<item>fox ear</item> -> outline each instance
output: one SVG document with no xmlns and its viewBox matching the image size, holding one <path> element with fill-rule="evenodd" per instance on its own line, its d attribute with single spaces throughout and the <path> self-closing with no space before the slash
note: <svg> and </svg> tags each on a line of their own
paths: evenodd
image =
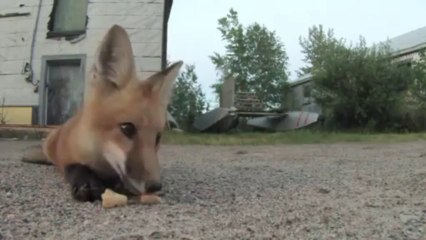
<svg viewBox="0 0 426 240">
<path fill-rule="evenodd" d="M 183 61 L 178 61 L 168 67 L 164 70 L 153 75 L 147 79 L 142 82 L 144 90 L 148 91 L 150 95 L 156 95 L 164 105 L 167 105 L 172 95 L 173 85 L 176 79 L 183 64 Z"/>
<path fill-rule="evenodd" d="M 135 70 L 135 66 L 131 44 L 129 37 L 125 30 L 120 26 L 114 25 L 109 30 L 102 41 L 95 60 L 94 69 L 95 79 L 103 84 L 111 85 L 118 88 L 124 85 L 136 75 Z"/>
</svg>

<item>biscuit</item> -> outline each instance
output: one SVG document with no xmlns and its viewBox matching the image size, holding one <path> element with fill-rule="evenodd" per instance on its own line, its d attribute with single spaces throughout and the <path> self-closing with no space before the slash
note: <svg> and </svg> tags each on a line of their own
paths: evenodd
<svg viewBox="0 0 426 240">
<path fill-rule="evenodd" d="M 160 197 L 158 195 L 152 194 L 142 194 L 140 197 L 140 202 L 143 204 L 158 204 L 162 202 Z"/>
<path fill-rule="evenodd" d="M 128 199 L 126 195 L 123 195 L 115 192 L 110 189 L 106 189 L 104 193 L 101 195 L 102 199 L 102 206 L 105 208 L 109 208 L 121 206 L 126 205 L 128 201 Z"/>
</svg>

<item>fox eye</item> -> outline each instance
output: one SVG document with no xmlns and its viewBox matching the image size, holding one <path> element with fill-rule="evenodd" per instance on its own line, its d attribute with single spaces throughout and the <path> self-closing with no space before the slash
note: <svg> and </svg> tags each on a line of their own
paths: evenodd
<svg viewBox="0 0 426 240">
<path fill-rule="evenodd" d="M 121 131 L 126 137 L 131 138 L 135 135 L 136 131 L 136 130 L 135 126 L 131 123 L 127 122 L 125 123 L 121 123 L 120 125 L 120 129 Z"/>
</svg>

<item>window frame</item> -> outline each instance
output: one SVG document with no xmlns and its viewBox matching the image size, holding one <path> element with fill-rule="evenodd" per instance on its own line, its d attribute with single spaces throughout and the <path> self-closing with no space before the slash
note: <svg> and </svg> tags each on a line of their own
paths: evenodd
<svg viewBox="0 0 426 240">
<path fill-rule="evenodd" d="M 54 29 L 55 21 L 55 17 L 58 6 L 60 0 L 54 0 L 51 12 L 49 16 L 48 27 L 47 25 L 48 30 L 46 38 L 66 37 L 73 37 L 81 35 L 86 33 L 88 21 L 89 19 L 87 14 L 89 1 L 85 0 L 86 4 L 86 9 L 85 16 L 86 14 L 86 19 L 84 27 L 80 30 L 61 31 L 55 30 Z M 68 0 L 71 1 L 75 1 L 73 0 Z"/>
</svg>

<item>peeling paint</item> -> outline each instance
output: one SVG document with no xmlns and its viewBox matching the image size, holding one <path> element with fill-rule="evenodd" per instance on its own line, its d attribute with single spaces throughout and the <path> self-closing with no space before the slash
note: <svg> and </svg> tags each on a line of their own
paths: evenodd
<svg viewBox="0 0 426 240">
<path fill-rule="evenodd" d="M 0 18 L 15 17 L 26 16 L 30 15 L 30 12 L 14 12 L 12 13 L 0 13 Z"/>
</svg>

